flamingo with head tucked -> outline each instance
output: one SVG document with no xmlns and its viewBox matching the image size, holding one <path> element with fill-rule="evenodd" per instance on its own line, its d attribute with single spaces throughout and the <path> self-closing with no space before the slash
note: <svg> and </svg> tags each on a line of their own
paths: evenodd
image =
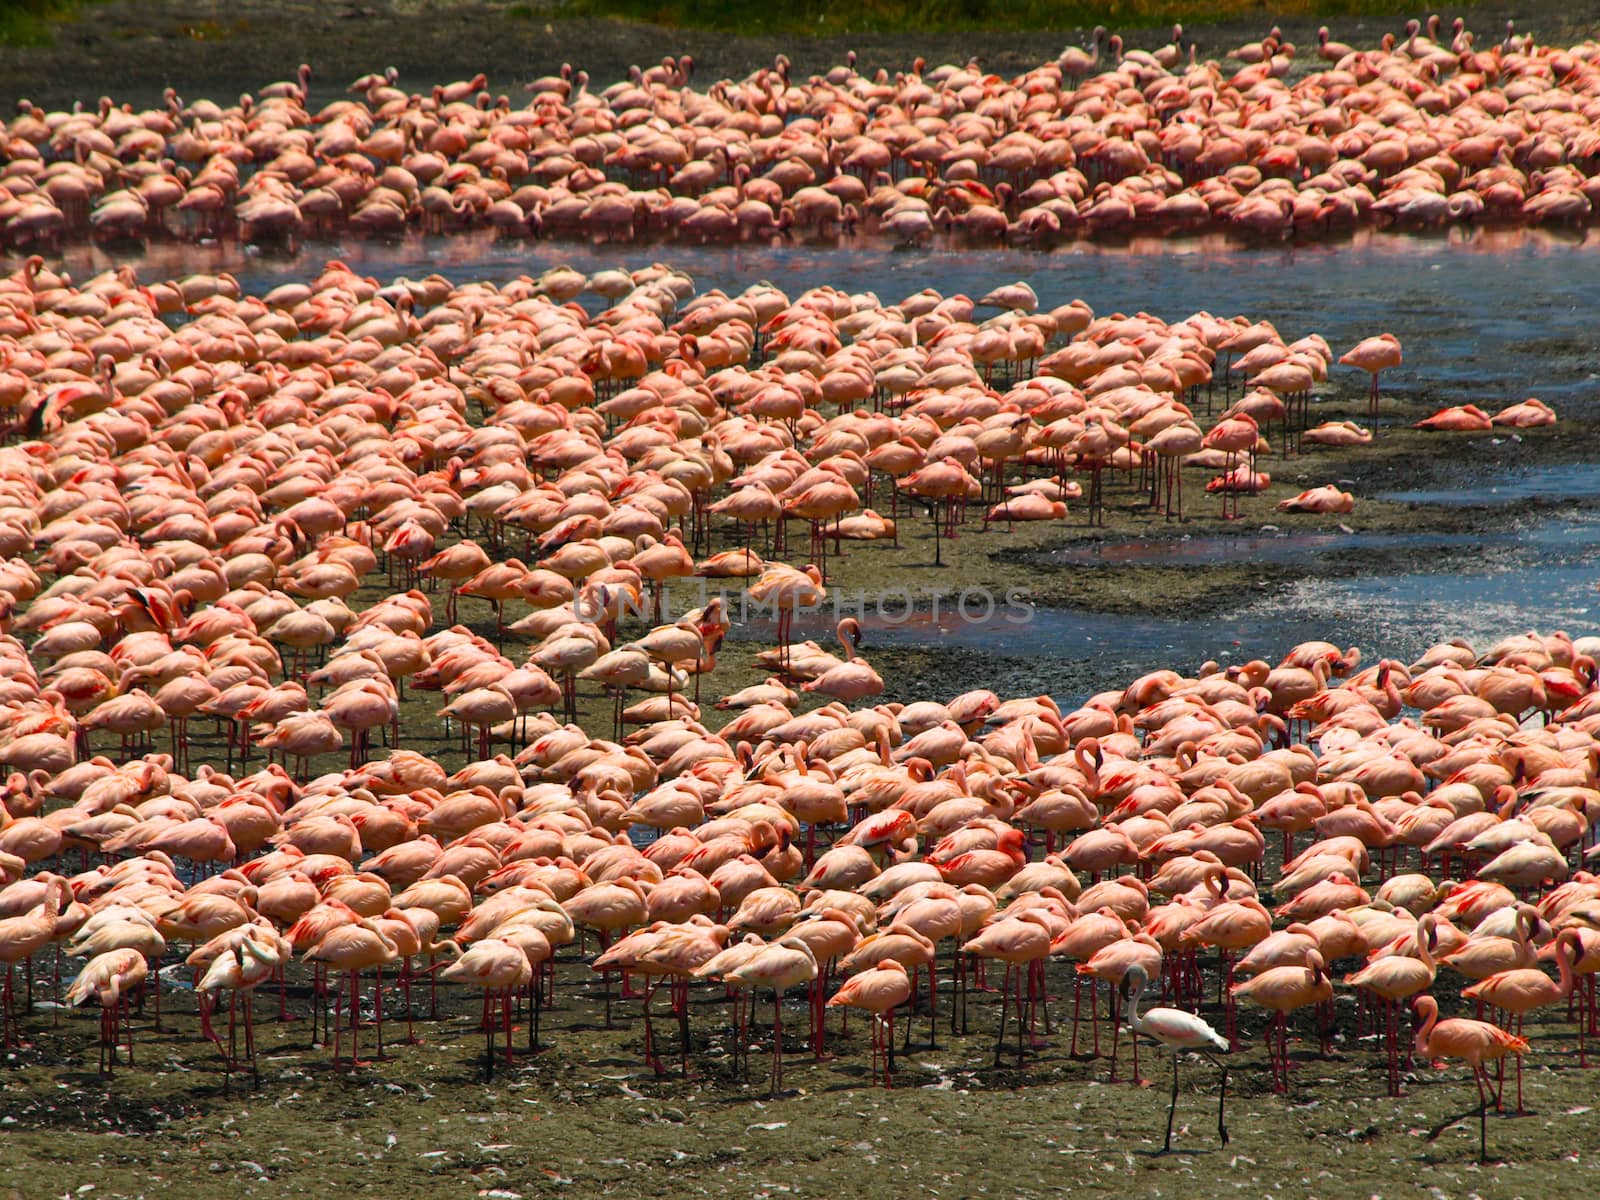
<svg viewBox="0 0 1600 1200">
<path fill-rule="evenodd" d="M 129 1065 L 133 1063 L 133 1035 L 127 1012 L 127 994 L 143 983 L 149 973 L 145 957 L 139 950 L 130 948 L 109 951 L 91 958 L 67 990 L 66 1001 L 69 1006 L 75 1006 L 92 997 L 98 1001 L 102 1010 L 99 1071 L 108 1077 L 113 1073 L 121 1031 L 126 1028 Z"/>
</svg>

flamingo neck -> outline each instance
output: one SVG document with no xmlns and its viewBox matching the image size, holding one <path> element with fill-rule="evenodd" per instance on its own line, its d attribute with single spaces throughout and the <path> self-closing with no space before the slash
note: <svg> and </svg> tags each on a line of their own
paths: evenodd
<svg viewBox="0 0 1600 1200">
<path fill-rule="evenodd" d="M 1426 1016 L 1421 1026 L 1417 1029 L 1414 1043 L 1416 1052 L 1420 1054 L 1426 1054 L 1433 1030 L 1438 1019 L 1438 1010 L 1436 1005 L 1425 1008 Z"/>
<path fill-rule="evenodd" d="M 1576 955 L 1575 941 L 1567 940 L 1557 949 L 1556 959 L 1559 979 L 1558 984 L 1560 996 L 1567 996 L 1571 994 L 1574 984 L 1573 962 Z"/>
<path fill-rule="evenodd" d="M 1436 964 L 1428 944 L 1433 936 L 1434 922 L 1428 921 L 1425 929 L 1420 924 L 1417 933 L 1417 943 L 1418 957 L 1425 967 L 1431 971 L 1436 970 Z"/>
</svg>

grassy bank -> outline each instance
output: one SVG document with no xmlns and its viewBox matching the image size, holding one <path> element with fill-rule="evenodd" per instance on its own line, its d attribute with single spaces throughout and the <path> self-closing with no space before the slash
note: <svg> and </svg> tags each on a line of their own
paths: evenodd
<svg viewBox="0 0 1600 1200">
<path fill-rule="evenodd" d="M 1391 15 L 1409 11 L 1408 6 L 1388 0 L 1291 0 L 1271 4 L 1255 0 L 1100 0 L 1096 2 L 1041 0 L 866 0 L 846 5 L 817 0 L 774 5 L 762 0 L 570 0 L 553 10 L 537 4 L 515 4 L 509 11 L 541 19 L 553 11 L 563 16 L 635 20 L 677 29 L 698 29 L 746 34 L 830 35 L 856 33 L 909 33 L 1058 30 L 1104 24 L 1115 27 L 1153 26 L 1176 22 L 1219 22 L 1280 17 L 1290 19 Z"/>
<path fill-rule="evenodd" d="M 48 45 L 53 39 L 56 27 L 63 23 L 76 20 L 86 0 L 0 0 L 0 45 L 17 47 Z"/>
</svg>

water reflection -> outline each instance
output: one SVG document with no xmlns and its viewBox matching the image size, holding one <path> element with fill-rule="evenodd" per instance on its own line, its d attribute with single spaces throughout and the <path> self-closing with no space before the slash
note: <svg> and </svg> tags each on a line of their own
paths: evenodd
<svg viewBox="0 0 1600 1200">
<path fill-rule="evenodd" d="M 1491 478 L 1468 481 L 1451 488 L 1405 490 L 1387 493 L 1378 498 L 1394 502 L 1456 506 L 1477 505 L 1500 505 L 1537 499 L 1558 501 L 1600 498 L 1600 463 L 1569 464 L 1509 468 Z"/>
</svg>

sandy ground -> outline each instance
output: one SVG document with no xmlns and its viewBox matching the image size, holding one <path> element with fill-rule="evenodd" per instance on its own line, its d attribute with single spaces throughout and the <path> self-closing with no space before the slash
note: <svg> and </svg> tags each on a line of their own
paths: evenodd
<svg viewBox="0 0 1600 1200">
<path fill-rule="evenodd" d="M 743 75 L 785 52 L 800 72 L 811 72 L 842 61 L 846 51 L 855 48 L 865 66 L 905 70 L 919 54 L 934 63 L 978 57 L 989 70 L 1012 75 L 1087 39 L 1084 29 L 1020 33 L 971 32 L 915 36 L 866 34 L 812 39 L 753 37 L 675 30 L 632 22 L 559 19 L 556 6 L 441 0 L 112 0 L 88 6 L 60 28 L 53 47 L 0 49 L 0 106 L 22 96 L 52 106 L 103 94 L 147 104 L 170 85 L 187 98 L 228 97 L 275 79 L 290 78 L 302 60 L 314 65 L 313 97 L 330 98 L 351 79 L 392 64 L 401 71 L 401 85 L 413 89 L 485 72 L 493 89 L 515 93 L 519 85 L 570 61 L 602 84 L 622 77 L 631 63 L 650 64 L 664 55 L 693 54 L 701 77 Z M 1499 37 L 1508 16 L 1546 41 L 1571 43 L 1600 29 L 1600 12 L 1590 5 L 1536 1 L 1440 9 L 1446 21 L 1463 14 L 1482 42 Z M 1309 57 L 1318 22 L 1300 16 L 1267 17 L 1185 30 L 1207 56 L 1262 35 L 1274 20 Z M 1347 18 L 1328 21 L 1336 39 L 1366 45 L 1403 26 L 1403 19 Z M 1167 38 L 1166 29 L 1124 29 L 1128 46 L 1153 46 Z"/>
</svg>

